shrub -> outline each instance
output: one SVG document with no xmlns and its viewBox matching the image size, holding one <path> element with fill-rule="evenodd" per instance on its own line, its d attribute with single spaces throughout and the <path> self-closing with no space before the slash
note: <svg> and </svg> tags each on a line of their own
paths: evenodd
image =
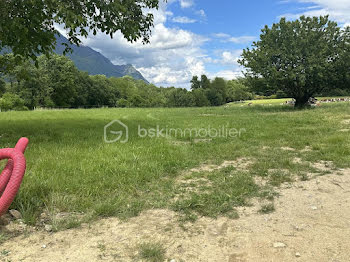
<svg viewBox="0 0 350 262">
<path fill-rule="evenodd" d="M 228 93 L 227 102 L 237 101 L 246 100 L 250 100 L 254 98 L 253 94 L 249 92 L 248 87 L 238 81 L 232 80 L 233 81 L 228 81 Z"/>
<path fill-rule="evenodd" d="M 118 100 L 116 104 L 117 107 L 123 107 L 121 108 L 129 107 L 129 103 L 126 99 L 122 98 Z"/>
<path fill-rule="evenodd" d="M 23 99 L 21 99 L 18 95 L 9 93 L 5 93 L 0 100 L 0 107 L 1 111 L 15 110 L 20 111 L 24 111 L 29 109 L 23 104 L 25 103 Z"/>
</svg>

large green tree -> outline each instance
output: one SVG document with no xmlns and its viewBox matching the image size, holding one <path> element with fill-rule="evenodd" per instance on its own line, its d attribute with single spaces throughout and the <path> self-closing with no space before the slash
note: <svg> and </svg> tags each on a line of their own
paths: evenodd
<svg viewBox="0 0 350 262">
<path fill-rule="evenodd" d="M 332 76 L 335 72 L 335 67 L 339 61 L 344 61 L 343 57 L 346 53 L 344 47 L 344 37 L 342 37 L 345 32 L 334 22 L 329 20 L 328 16 L 320 17 L 307 17 L 303 16 L 299 19 L 292 21 L 288 21 L 284 18 L 270 27 L 266 26 L 262 31 L 259 41 L 253 43 L 252 49 L 248 48 L 243 51 L 242 58 L 239 62 L 247 68 L 246 76 L 257 79 L 261 78 L 265 79 L 269 86 L 273 87 L 277 90 L 281 90 L 296 100 L 295 107 L 302 107 L 306 106 L 309 98 L 327 88 L 332 84 Z M 349 72 L 349 66 L 343 70 Z"/>
<path fill-rule="evenodd" d="M 141 39 L 146 43 L 149 41 L 150 31 L 153 24 L 153 15 L 144 11 L 148 9 L 158 8 L 159 4 L 158 0 L 58 0 L 0 0 L 0 50 L 5 48 L 12 51 L 15 56 L 19 55 L 24 58 L 31 58 L 35 61 L 38 54 L 50 54 L 53 50 L 55 46 L 57 31 L 55 24 L 62 25 L 67 31 L 69 41 L 73 44 L 79 45 L 81 41 L 78 36 L 86 37 L 91 30 L 95 35 L 98 30 L 112 37 L 119 30 L 127 40 L 132 42 Z"/>
</svg>

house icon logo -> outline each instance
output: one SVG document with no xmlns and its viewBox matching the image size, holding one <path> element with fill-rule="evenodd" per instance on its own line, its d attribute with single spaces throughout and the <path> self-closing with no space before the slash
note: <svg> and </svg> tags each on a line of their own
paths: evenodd
<svg viewBox="0 0 350 262">
<path fill-rule="evenodd" d="M 119 120 L 114 120 L 104 126 L 104 141 L 107 143 L 113 143 L 118 142 L 123 143 L 127 143 L 129 138 L 128 126 L 121 121 Z"/>
</svg>

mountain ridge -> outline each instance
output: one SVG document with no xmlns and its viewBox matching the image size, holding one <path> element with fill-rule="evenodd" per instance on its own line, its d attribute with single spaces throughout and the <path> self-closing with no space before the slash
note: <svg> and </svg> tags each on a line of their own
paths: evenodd
<svg viewBox="0 0 350 262">
<path fill-rule="evenodd" d="M 65 55 L 70 58 L 75 64 L 79 70 L 88 72 L 91 75 L 95 75 L 102 74 L 108 77 L 122 77 L 128 75 L 138 80 L 142 80 L 149 83 L 143 76 L 140 72 L 135 69 L 131 64 L 119 65 L 115 65 L 106 57 L 100 53 L 94 50 L 90 47 L 84 45 L 78 46 L 70 44 L 67 38 L 60 34 L 57 38 L 56 48 L 54 52 L 62 56 L 65 49 L 65 46 L 61 44 L 67 44 L 73 50 Z"/>
</svg>

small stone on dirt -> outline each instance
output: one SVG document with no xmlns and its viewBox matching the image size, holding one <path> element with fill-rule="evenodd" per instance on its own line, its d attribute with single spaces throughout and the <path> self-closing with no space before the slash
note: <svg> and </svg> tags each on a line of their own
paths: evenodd
<svg viewBox="0 0 350 262">
<path fill-rule="evenodd" d="M 298 251 L 295 255 L 297 257 L 301 257 L 301 255 Z"/>
<path fill-rule="evenodd" d="M 282 147 L 280 148 L 284 151 L 296 151 L 296 149 L 289 147 Z"/>
<path fill-rule="evenodd" d="M 47 232 L 51 232 L 53 228 L 52 225 L 45 225 L 45 229 Z"/>
<path fill-rule="evenodd" d="M 295 158 L 294 158 L 292 162 L 295 164 L 302 164 L 303 162 L 303 160 L 301 158 L 297 157 Z"/>
<path fill-rule="evenodd" d="M 308 146 L 305 147 L 305 148 L 300 151 L 303 152 L 311 152 L 312 151 L 312 147 Z"/>
<path fill-rule="evenodd" d="M 346 119 L 341 122 L 343 124 L 350 124 L 350 119 Z"/>
<path fill-rule="evenodd" d="M 40 218 L 43 219 L 47 219 L 48 217 L 48 215 L 44 212 L 40 214 Z"/>
<path fill-rule="evenodd" d="M 315 206 L 312 206 L 311 208 L 312 210 L 316 210 L 319 209 Z"/>
<path fill-rule="evenodd" d="M 276 248 L 285 248 L 286 246 L 287 245 L 281 242 L 277 242 L 273 244 L 273 247 Z"/>
<path fill-rule="evenodd" d="M 12 209 L 10 210 L 9 211 L 9 212 L 11 215 L 12 216 L 16 219 L 21 219 L 22 217 L 21 213 L 19 211 Z"/>
</svg>

